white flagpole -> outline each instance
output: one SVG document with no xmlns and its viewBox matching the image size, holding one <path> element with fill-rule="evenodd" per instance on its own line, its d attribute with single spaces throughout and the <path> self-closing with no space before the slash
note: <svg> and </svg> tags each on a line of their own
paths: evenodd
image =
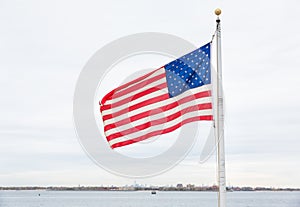
<svg viewBox="0 0 300 207">
<path fill-rule="evenodd" d="M 218 143 L 217 148 L 218 175 L 218 184 L 219 188 L 218 197 L 218 206 L 221 207 L 225 207 L 226 205 L 226 189 L 225 166 L 225 161 L 224 138 L 224 122 L 223 99 L 222 80 L 222 76 L 221 43 L 221 29 L 219 15 L 221 14 L 221 10 L 216 8 L 215 13 L 217 16 L 217 21 L 216 19 L 217 25 L 216 39 L 217 53 L 217 102 L 216 107 L 217 105 L 216 124 L 215 122 L 216 128 L 216 135 Z"/>
</svg>

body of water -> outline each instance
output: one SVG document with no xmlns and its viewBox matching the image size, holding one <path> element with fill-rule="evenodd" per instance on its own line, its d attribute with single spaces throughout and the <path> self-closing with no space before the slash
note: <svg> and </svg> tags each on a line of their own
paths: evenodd
<svg viewBox="0 0 300 207">
<path fill-rule="evenodd" d="M 156 195 L 151 195 L 151 192 L 147 191 L 120 192 L 82 191 L 0 191 L 0 206 L 3 207 L 217 207 L 217 193 L 213 192 L 162 192 L 158 191 Z M 227 195 L 227 207 L 300 207 L 300 192 L 229 192 Z"/>
</svg>

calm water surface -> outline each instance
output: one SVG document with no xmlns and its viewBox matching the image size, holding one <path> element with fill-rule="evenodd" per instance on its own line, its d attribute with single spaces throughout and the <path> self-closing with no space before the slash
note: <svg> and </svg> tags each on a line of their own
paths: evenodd
<svg viewBox="0 0 300 207">
<path fill-rule="evenodd" d="M 159 192 L 155 195 L 151 195 L 149 191 L 127 192 L 97 192 L 91 191 L 87 192 L 55 191 L 0 191 L 0 206 L 3 207 L 79 207 L 203 207 L 217 207 L 217 193 L 211 192 Z M 300 207 L 300 192 L 231 192 L 227 194 L 227 207 Z"/>
</svg>

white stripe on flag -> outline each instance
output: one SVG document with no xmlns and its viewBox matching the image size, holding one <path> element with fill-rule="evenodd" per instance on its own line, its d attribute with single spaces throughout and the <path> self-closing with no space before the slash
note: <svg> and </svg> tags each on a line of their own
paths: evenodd
<svg viewBox="0 0 300 207">
<path fill-rule="evenodd" d="M 150 82 L 142 88 L 137 90 L 135 90 L 120 97 L 116 98 L 112 97 L 114 99 L 108 100 L 105 103 L 105 105 L 107 105 L 112 104 L 124 99 L 140 92 L 150 88 L 158 85 L 164 82 L 166 82 L 165 78 L 166 77 L 162 78 L 153 82 Z M 128 87 L 133 87 L 140 83 L 141 82 L 149 79 L 154 77 L 165 73 L 165 69 L 163 67 L 152 74 L 148 77 L 137 82 L 131 85 L 130 85 L 123 89 L 117 91 L 116 94 L 117 94 L 124 90 L 130 88 Z"/>
<path fill-rule="evenodd" d="M 128 135 L 110 140 L 109 143 L 111 145 L 124 141 L 131 140 L 144 135 L 151 132 L 165 129 L 173 126 L 181 122 L 186 119 L 199 116 L 206 115 L 210 115 L 212 114 L 212 110 L 203 110 L 199 111 L 196 111 L 189 113 L 183 115 L 173 120 L 161 125 L 151 126 L 152 127 L 147 129 L 149 130 L 142 130 Z"/>
<path fill-rule="evenodd" d="M 113 118 L 105 120 L 104 123 L 104 125 L 112 124 L 123 119 L 128 118 L 128 114 L 127 113 L 130 113 L 130 116 L 133 116 L 149 110 L 153 110 L 160 107 L 170 104 L 183 98 L 184 98 L 197 94 L 197 93 L 211 90 L 211 84 L 207 84 L 209 85 L 204 85 L 204 86 L 191 89 L 177 96 L 158 102 L 139 108 L 134 110 L 118 116 L 114 116 Z M 112 114 L 116 112 L 118 112 L 114 110 L 110 109 L 108 110 L 102 111 L 102 116 Z M 132 103 L 127 104 L 130 106 L 131 104 Z"/>
<path fill-rule="evenodd" d="M 129 107 L 130 106 L 140 103 L 154 97 L 159 97 L 157 96 L 163 95 L 168 93 L 167 87 L 165 87 L 160 90 L 156 91 L 153 92 L 143 96 L 134 100 L 130 101 L 126 104 L 120 105 L 122 106 L 113 107 L 113 109 L 111 109 L 103 110 L 102 113 L 103 117 L 105 115 L 111 114 L 111 113 L 119 111 Z M 157 86 L 157 85 L 165 82 L 165 80 L 164 80 L 160 79 L 162 80 L 157 81 L 150 85 L 150 83 L 148 88 L 148 85 L 145 89 L 141 90 L 138 90 L 137 93 L 147 90 L 149 88 Z M 126 94 L 126 98 L 131 96 L 127 96 Z M 122 97 L 123 99 L 123 96 Z"/>
<path fill-rule="evenodd" d="M 160 118 L 169 116 L 187 108 L 193 106 L 200 104 L 211 103 L 212 101 L 212 97 L 203 97 L 205 98 L 201 98 L 189 101 L 189 102 L 182 104 L 177 107 L 171 109 L 167 111 L 163 112 L 137 120 L 131 122 L 125 125 L 120 126 L 118 125 L 117 124 L 117 128 L 113 128 L 106 131 L 106 136 L 128 129 L 132 128 L 132 127 L 140 125 L 146 123 L 146 122 L 155 120 L 160 119 Z M 131 115 L 130 111 L 128 114 L 128 117 L 132 116 Z M 209 114 L 202 114 L 205 115 L 211 115 L 211 113 Z"/>
</svg>

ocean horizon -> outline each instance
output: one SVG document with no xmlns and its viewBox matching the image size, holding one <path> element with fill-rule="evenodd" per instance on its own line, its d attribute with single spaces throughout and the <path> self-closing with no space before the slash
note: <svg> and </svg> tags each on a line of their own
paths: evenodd
<svg viewBox="0 0 300 207">
<path fill-rule="evenodd" d="M 115 207 L 168 207 L 194 207 L 199 206 L 212 207 L 217 206 L 217 192 L 167 191 L 157 191 L 157 193 L 153 195 L 150 191 L 60 191 L 38 190 L 2 190 L 0 193 L 0 207 L 41 207 L 39 206 L 47 207 L 57 206 L 70 207 L 102 207 L 106 206 Z M 300 191 L 294 191 L 293 192 L 285 191 L 277 192 L 273 191 L 258 191 L 253 192 L 227 192 L 227 207 L 300 207 Z"/>
</svg>

